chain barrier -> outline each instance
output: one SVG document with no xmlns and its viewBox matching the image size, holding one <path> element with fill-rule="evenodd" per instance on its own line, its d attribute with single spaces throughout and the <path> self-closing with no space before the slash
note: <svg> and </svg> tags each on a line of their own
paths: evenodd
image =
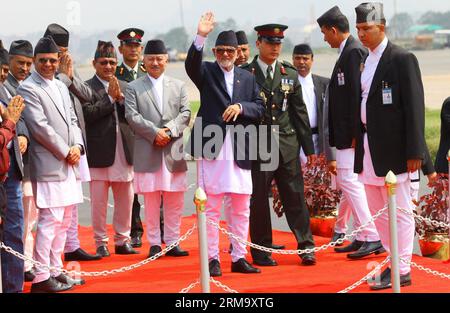
<svg viewBox="0 0 450 313">
<path fill-rule="evenodd" d="M 449 228 L 450 226 L 450 224 L 446 224 L 446 223 L 433 220 L 432 219 L 423 217 L 411 211 L 409 211 L 403 208 L 397 208 L 401 211 L 413 217 L 422 222 L 424 222 L 428 224 L 428 225 L 432 225 L 436 227 Z"/>
<path fill-rule="evenodd" d="M 197 281 L 196 281 L 192 283 L 187 287 L 182 289 L 179 293 L 187 293 L 192 289 L 201 283 L 200 282 L 198 279 Z"/>
<path fill-rule="evenodd" d="M 337 244 L 341 244 L 345 241 L 353 237 L 360 232 L 370 224 L 372 223 L 389 208 L 385 207 L 374 215 L 368 222 L 362 225 L 358 228 L 342 238 L 319 247 L 305 249 L 291 250 L 279 250 L 262 246 L 252 243 L 233 234 L 222 227 L 217 223 L 209 219 L 208 218 L 207 222 L 216 227 L 223 233 L 228 236 L 236 240 L 241 243 L 251 247 L 252 248 L 271 253 L 288 255 L 310 253 L 315 252 L 319 252 L 327 249 L 331 247 L 335 247 Z"/>
<path fill-rule="evenodd" d="M 347 293 L 352 290 L 354 289 L 363 283 L 368 281 L 368 279 L 372 278 L 375 274 L 379 272 L 383 266 L 387 264 L 390 260 L 390 257 L 388 257 L 374 269 L 361 279 L 350 286 L 336 293 Z"/>
<path fill-rule="evenodd" d="M 216 285 L 218 287 L 229 293 L 238 293 L 237 291 L 232 289 L 211 277 L 210 276 L 210 281 Z"/>
<path fill-rule="evenodd" d="M 197 227 L 195 223 L 188 231 L 175 242 L 168 246 L 160 252 L 155 255 L 140 262 L 133 264 L 129 266 L 125 266 L 117 269 L 100 271 L 90 272 L 70 270 L 70 271 L 63 268 L 56 267 L 50 266 L 43 264 L 15 251 L 11 248 L 9 246 L 5 246 L 3 242 L 0 242 L 0 248 L 22 260 L 27 261 L 31 264 L 37 267 L 46 268 L 51 271 L 57 271 L 68 275 L 97 277 L 95 276 L 106 276 L 133 270 L 144 265 L 153 261 L 160 257 L 172 249 L 193 234 L 194 231 Z"/>
<path fill-rule="evenodd" d="M 444 279 L 449 279 L 450 281 L 450 274 L 446 274 L 438 271 L 427 268 L 412 261 L 407 260 L 402 258 L 401 261 L 409 265 L 418 269 L 434 276 L 437 276 Z"/>
</svg>

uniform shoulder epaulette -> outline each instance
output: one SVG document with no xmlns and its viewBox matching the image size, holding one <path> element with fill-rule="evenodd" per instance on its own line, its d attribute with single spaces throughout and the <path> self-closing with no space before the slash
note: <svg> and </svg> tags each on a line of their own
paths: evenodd
<svg viewBox="0 0 450 313">
<path fill-rule="evenodd" d="M 293 65 L 289 62 L 284 60 L 280 63 L 286 68 L 289 68 L 294 70 L 297 71 L 297 70 L 294 65 Z"/>
<path fill-rule="evenodd" d="M 251 64 L 252 63 L 246 63 L 244 64 L 243 64 L 239 66 L 240 68 L 248 70 Z"/>
</svg>

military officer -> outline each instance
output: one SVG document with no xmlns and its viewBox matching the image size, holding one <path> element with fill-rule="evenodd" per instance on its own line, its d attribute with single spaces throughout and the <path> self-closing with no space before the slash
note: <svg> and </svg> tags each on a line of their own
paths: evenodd
<svg viewBox="0 0 450 313">
<path fill-rule="evenodd" d="M 119 51 L 122 55 L 124 61 L 118 66 L 117 66 L 115 75 L 120 80 L 131 82 L 143 76 L 147 73 L 143 63 L 140 61 L 143 48 L 142 44 L 142 38 L 144 34 L 143 30 L 136 28 L 127 28 L 119 33 L 117 37 L 120 41 Z M 143 229 L 142 222 L 140 218 L 140 212 L 141 206 L 138 200 L 137 194 L 135 194 L 133 204 L 131 224 L 131 240 L 130 242 L 132 247 L 136 248 L 142 246 L 142 241 Z M 162 225 L 161 230 L 164 229 Z M 162 217 L 161 219 L 161 224 L 162 224 Z"/>
<path fill-rule="evenodd" d="M 119 33 L 117 37 L 120 41 L 119 52 L 122 54 L 123 60 L 122 64 L 119 65 L 116 70 L 116 76 L 119 80 L 123 80 L 127 82 L 131 82 L 147 73 L 143 64 L 140 60 L 143 47 L 141 44 L 144 31 L 137 28 L 128 28 Z"/>
<path fill-rule="evenodd" d="M 301 145 L 310 163 L 314 158 L 314 146 L 306 106 L 303 100 L 301 87 L 298 80 L 297 70 L 290 63 L 277 61 L 281 52 L 283 37 L 287 26 L 276 24 L 268 24 L 255 27 L 258 36 L 256 44 L 259 53 L 250 64 L 242 68 L 253 73 L 260 88 L 260 95 L 265 101 L 266 108 L 262 123 L 270 126 L 271 130 L 267 140 L 272 142 L 271 137 L 278 136 L 278 151 L 274 148 L 271 154 L 279 157 L 279 161 L 273 170 L 264 169 L 261 160 L 254 161 L 252 167 L 253 192 L 250 207 L 250 233 L 252 242 L 265 247 L 272 247 L 272 232 L 268 194 L 271 182 L 274 178 L 278 186 L 289 226 L 296 238 L 299 249 L 313 248 L 314 244 L 309 222 L 309 214 L 305 206 L 304 198 L 303 181 L 301 173 L 299 156 Z M 262 266 L 274 266 L 278 264 L 272 258 L 270 253 L 251 249 L 254 264 Z M 300 254 L 303 265 L 314 265 L 316 261 L 314 253 Z"/>
</svg>

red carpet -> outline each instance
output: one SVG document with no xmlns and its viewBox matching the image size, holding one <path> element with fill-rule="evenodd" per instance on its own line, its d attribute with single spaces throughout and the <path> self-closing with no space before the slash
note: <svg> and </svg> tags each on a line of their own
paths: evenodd
<svg viewBox="0 0 450 313">
<path fill-rule="evenodd" d="M 276 267 L 261 267 L 262 274 L 248 274 L 230 273 L 231 260 L 229 254 L 225 251 L 229 244 L 227 238 L 221 234 L 221 263 L 223 276 L 216 279 L 220 282 L 241 293 L 335 293 L 351 285 L 363 277 L 372 269 L 369 262 L 382 262 L 387 254 L 356 261 L 347 260 L 345 254 L 335 254 L 331 248 L 317 254 L 318 265 L 311 267 L 301 266 L 299 257 L 295 255 L 273 255 L 280 265 Z M 79 286 L 68 292 L 83 293 L 177 293 L 198 279 L 199 275 L 199 253 L 197 249 L 197 229 L 194 234 L 181 244 L 182 248 L 190 252 L 190 256 L 179 258 L 165 256 L 155 261 L 128 272 L 102 277 L 85 277 L 86 285 Z M 148 254 L 149 246 L 145 239 L 139 255 L 114 255 L 114 250 L 112 229 L 109 225 L 111 256 L 98 261 L 80 262 L 81 271 L 99 271 L 115 269 L 142 261 Z M 413 268 L 412 273 L 413 286 L 402 288 L 402 293 L 445 293 L 450 292 L 450 280 L 440 278 Z M 450 275 L 450 264 L 437 260 L 415 256 L 412 260 L 419 264 Z M 95 251 L 92 229 L 88 227 L 80 227 L 80 237 L 82 247 L 91 253 Z M 274 231 L 274 242 L 286 244 L 288 249 L 295 249 L 296 245 L 292 234 L 287 232 Z M 195 223 L 195 217 L 183 218 L 182 227 L 182 235 Z M 364 283 L 351 292 L 363 293 L 371 292 L 367 284 Z M 329 239 L 315 236 L 316 246 L 327 243 Z M 223 292 L 225 291 L 211 284 L 211 292 Z M 191 292 L 201 292 L 200 286 L 196 286 Z M 26 283 L 25 292 L 29 292 L 31 283 Z M 248 256 L 249 262 L 252 257 Z"/>
</svg>

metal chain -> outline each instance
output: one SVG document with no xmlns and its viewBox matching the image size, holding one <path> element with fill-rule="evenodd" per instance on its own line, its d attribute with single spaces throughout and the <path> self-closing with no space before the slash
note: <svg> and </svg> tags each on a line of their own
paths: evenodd
<svg viewBox="0 0 450 313">
<path fill-rule="evenodd" d="M 450 281 L 450 275 L 434 270 L 427 268 L 412 261 L 409 261 L 405 259 L 401 259 L 401 261 L 411 266 L 416 267 L 416 268 L 434 276 L 437 276 L 444 279 L 449 279 Z"/>
<path fill-rule="evenodd" d="M 338 292 L 339 293 L 347 293 L 360 285 L 365 282 L 367 282 L 368 279 L 372 277 L 385 265 L 389 262 L 390 258 L 389 255 L 387 258 L 374 269 L 361 279 L 350 286 Z"/>
<path fill-rule="evenodd" d="M 450 224 L 446 224 L 446 223 L 433 220 L 432 219 L 423 217 L 411 211 L 409 211 L 403 208 L 399 208 L 399 210 L 415 218 L 417 218 L 417 220 L 424 222 L 430 225 L 430 224 L 437 227 L 448 228 L 450 227 Z"/>
<path fill-rule="evenodd" d="M 227 292 L 232 293 L 238 293 L 237 291 L 232 289 L 211 277 L 210 276 L 210 281 L 216 285 L 217 287 L 221 288 Z"/>
<path fill-rule="evenodd" d="M 89 272 L 70 270 L 70 271 L 63 268 L 55 267 L 46 265 L 36 261 L 26 256 L 15 251 L 11 248 L 7 246 L 2 242 L 0 242 L 0 248 L 22 260 L 27 261 L 37 267 L 45 268 L 51 271 L 57 271 L 63 273 L 67 275 L 84 276 L 90 276 L 94 277 L 99 276 L 106 276 L 124 272 L 129 271 L 144 265 L 153 261 L 160 257 L 172 249 L 176 246 L 181 242 L 187 239 L 194 231 L 197 227 L 195 223 L 188 231 L 175 242 L 168 246 L 160 252 L 155 255 L 140 262 L 133 264 L 129 266 L 125 266 L 118 269 L 99 271 L 93 272 Z"/>
<path fill-rule="evenodd" d="M 379 211 L 366 223 L 362 225 L 358 228 L 342 238 L 319 247 L 305 249 L 293 250 L 279 250 L 258 245 L 250 242 L 235 235 L 223 228 L 217 223 L 209 219 L 208 218 L 208 223 L 216 227 L 223 233 L 236 240 L 241 243 L 251 247 L 252 248 L 271 253 L 288 255 L 310 253 L 315 252 L 319 252 L 327 249 L 331 247 L 334 247 L 338 244 L 342 244 L 346 240 L 351 238 L 360 232 L 370 224 L 372 223 L 382 214 L 389 208 L 387 206 Z"/>
<path fill-rule="evenodd" d="M 193 284 L 192 282 L 188 287 L 182 289 L 179 293 L 187 293 L 192 289 L 201 283 L 200 282 L 198 279 L 197 282 L 196 280 Z"/>
</svg>

